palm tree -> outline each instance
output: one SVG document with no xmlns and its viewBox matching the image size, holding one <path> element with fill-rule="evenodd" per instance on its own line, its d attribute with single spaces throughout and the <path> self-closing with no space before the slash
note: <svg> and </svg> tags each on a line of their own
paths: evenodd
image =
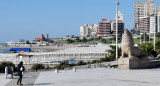
<svg viewBox="0 0 160 86">
<path fill-rule="evenodd" d="M 143 43 L 140 47 L 141 49 L 145 51 L 145 53 L 149 56 L 157 56 L 157 54 L 154 50 L 153 45 L 152 43 Z"/>
<path fill-rule="evenodd" d="M 116 58 L 116 46 L 111 45 L 110 48 L 112 49 L 105 51 L 108 52 L 109 56 L 109 58 L 113 58 L 111 59 L 116 60 L 115 56 Z M 118 47 L 118 57 L 122 56 L 121 55 L 121 48 Z"/>
</svg>

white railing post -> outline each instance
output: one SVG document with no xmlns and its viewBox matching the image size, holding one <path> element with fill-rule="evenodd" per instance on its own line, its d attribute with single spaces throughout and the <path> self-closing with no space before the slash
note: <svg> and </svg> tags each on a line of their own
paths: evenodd
<svg viewBox="0 0 160 86">
<path fill-rule="evenodd" d="M 8 73 L 8 67 L 5 67 L 5 74 L 6 80 L 8 77 L 7 78 Z"/>
</svg>

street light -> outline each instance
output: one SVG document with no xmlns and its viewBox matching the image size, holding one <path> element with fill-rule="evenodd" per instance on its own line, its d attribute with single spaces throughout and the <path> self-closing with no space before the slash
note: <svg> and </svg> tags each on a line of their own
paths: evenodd
<svg viewBox="0 0 160 86">
<path fill-rule="evenodd" d="M 155 42 L 156 38 L 155 40 L 156 36 L 155 38 L 156 28 L 156 7 L 154 13 L 155 18 L 155 22 L 154 25 L 155 23 L 154 34 L 154 51 L 155 49 Z"/>
<path fill-rule="evenodd" d="M 118 7 L 119 3 L 118 0 L 116 2 L 116 61 L 118 61 Z"/>
</svg>

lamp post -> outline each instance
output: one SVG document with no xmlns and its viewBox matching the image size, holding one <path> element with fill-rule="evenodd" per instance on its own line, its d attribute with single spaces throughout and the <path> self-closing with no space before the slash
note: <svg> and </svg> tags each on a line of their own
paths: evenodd
<svg viewBox="0 0 160 86">
<path fill-rule="evenodd" d="M 116 2 L 116 61 L 118 61 L 118 7 L 119 3 L 118 0 Z"/>
<path fill-rule="evenodd" d="M 139 12 L 140 8 L 138 8 L 138 30 L 140 30 L 139 19 Z M 141 33 L 139 31 L 140 37 L 140 46 L 141 44 Z"/>
<path fill-rule="evenodd" d="M 155 38 L 156 28 L 156 7 L 154 13 L 155 18 L 155 22 L 154 35 L 154 51 L 155 49 L 155 44 L 156 36 Z"/>
</svg>

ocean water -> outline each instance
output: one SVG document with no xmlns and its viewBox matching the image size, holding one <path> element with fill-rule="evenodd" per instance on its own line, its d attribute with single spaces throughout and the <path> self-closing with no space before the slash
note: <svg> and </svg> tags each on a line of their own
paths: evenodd
<svg viewBox="0 0 160 86">
<path fill-rule="evenodd" d="M 12 53 L 8 50 L 10 49 L 0 49 L 0 53 Z"/>
</svg>

